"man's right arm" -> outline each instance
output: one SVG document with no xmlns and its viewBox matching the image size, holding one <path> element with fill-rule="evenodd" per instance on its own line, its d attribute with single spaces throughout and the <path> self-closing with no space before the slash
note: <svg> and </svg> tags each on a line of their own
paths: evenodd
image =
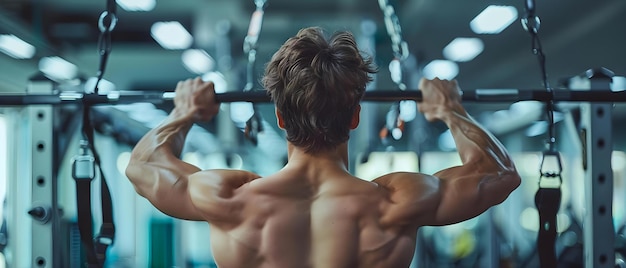
<svg viewBox="0 0 626 268">
<path fill-rule="evenodd" d="M 422 80 L 420 87 L 424 97 L 419 109 L 429 121 L 441 120 L 448 126 L 455 141 L 463 165 L 442 170 L 430 176 L 422 174 L 399 174 L 381 178 L 380 183 L 387 187 L 391 205 L 388 209 L 391 216 L 390 220 L 420 225 L 443 225 L 455 223 L 475 217 L 491 207 L 504 201 L 512 191 L 518 187 L 521 180 L 509 155 L 501 143 L 473 120 L 461 105 L 459 89 L 455 81 L 437 80 Z"/>
</svg>

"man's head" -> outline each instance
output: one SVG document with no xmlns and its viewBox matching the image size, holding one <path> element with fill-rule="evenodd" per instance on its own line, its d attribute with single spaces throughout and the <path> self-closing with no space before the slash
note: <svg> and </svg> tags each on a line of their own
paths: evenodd
<svg viewBox="0 0 626 268">
<path fill-rule="evenodd" d="M 288 141 L 310 153 L 332 149 L 348 140 L 350 130 L 358 126 L 360 104 L 366 85 L 371 79 L 369 74 L 376 72 L 369 59 L 364 59 L 357 47 L 353 35 L 347 32 L 337 32 L 328 41 L 320 28 L 307 28 L 299 31 L 297 35 L 289 39 L 274 55 L 266 67 L 263 83 L 276 106 L 280 127 L 286 130 Z"/>
</svg>

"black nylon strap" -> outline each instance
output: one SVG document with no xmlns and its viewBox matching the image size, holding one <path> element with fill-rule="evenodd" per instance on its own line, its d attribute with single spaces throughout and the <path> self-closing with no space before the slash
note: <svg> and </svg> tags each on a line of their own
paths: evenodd
<svg viewBox="0 0 626 268">
<path fill-rule="evenodd" d="M 540 267 L 545 268 L 551 268 L 556 267 L 557 263 L 555 247 L 557 231 L 556 228 L 557 221 L 556 220 L 557 213 L 559 209 L 561 198 L 561 190 L 558 188 L 539 188 L 535 196 L 535 204 L 538 210 L 540 223 L 537 241 L 538 252 L 540 261 Z"/>
<path fill-rule="evenodd" d="M 101 200 L 102 222 L 98 235 L 94 239 L 93 230 L 93 223 L 91 207 L 91 180 L 76 179 L 77 193 L 78 221 L 79 231 L 81 235 L 81 240 L 85 249 L 87 257 L 87 267 L 102 267 L 106 260 L 106 252 L 109 246 L 113 244 L 115 234 L 115 230 L 110 191 L 100 164 L 100 158 L 94 146 L 94 129 L 91 122 L 90 113 L 91 106 L 83 104 L 83 120 L 82 133 L 89 143 L 90 148 L 92 152 L 99 171 L 101 186 Z"/>
<path fill-rule="evenodd" d="M 77 203 L 78 225 L 82 243 L 86 253 L 87 261 L 87 267 L 93 267 L 93 265 L 99 265 L 98 259 L 94 250 L 93 235 L 92 227 L 93 223 L 91 209 L 91 181 L 87 180 L 76 180 L 77 199 Z"/>
<path fill-rule="evenodd" d="M 104 263 L 106 259 L 106 252 L 109 246 L 113 244 L 115 235 L 115 227 L 113 219 L 113 214 L 112 201 L 109 188 L 103 173 L 102 169 L 100 167 L 101 195 L 102 225 L 96 238 L 95 245 L 96 256 L 97 256 L 101 263 Z M 100 158 L 96 158 L 96 162 L 98 166 L 100 166 L 99 159 Z"/>
</svg>

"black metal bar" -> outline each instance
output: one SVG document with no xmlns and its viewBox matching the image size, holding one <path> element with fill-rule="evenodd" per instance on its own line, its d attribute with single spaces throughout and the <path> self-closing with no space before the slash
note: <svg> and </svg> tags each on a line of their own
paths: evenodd
<svg viewBox="0 0 626 268">
<path fill-rule="evenodd" d="M 246 102 L 261 103 L 265 103 L 272 102 L 266 91 L 262 90 L 254 90 L 256 91 L 238 92 L 228 92 L 216 94 L 216 100 L 221 103 L 236 102 Z"/>
<path fill-rule="evenodd" d="M 174 92 L 122 91 L 101 95 L 73 93 L 52 94 L 48 95 L 42 94 L 0 94 L 0 106 L 47 105 L 73 104 L 85 102 L 92 105 L 103 104 L 125 104 L 141 102 L 159 103 L 170 102 L 173 98 Z M 544 90 L 491 89 L 481 89 L 477 90 L 462 91 L 462 100 L 469 102 L 489 102 L 545 101 L 593 102 L 626 102 L 626 91 L 612 92 L 556 90 L 552 94 Z M 400 91 L 395 90 L 366 91 L 362 101 L 375 102 L 390 102 L 404 100 L 422 101 L 421 91 L 415 90 Z M 245 92 L 229 92 L 216 94 L 217 101 L 222 103 L 239 102 L 267 103 L 272 101 L 265 91 L 258 90 Z"/>
</svg>

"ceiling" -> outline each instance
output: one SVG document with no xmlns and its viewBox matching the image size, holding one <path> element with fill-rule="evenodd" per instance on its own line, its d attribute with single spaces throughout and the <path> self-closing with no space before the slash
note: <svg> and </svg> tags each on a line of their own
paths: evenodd
<svg viewBox="0 0 626 268">
<path fill-rule="evenodd" d="M 218 62 L 217 68 L 226 74 L 230 90 L 238 90 L 244 87 L 247 58 L 242 49 L 250 18 L 255 6 L 253 0 L 182 0 L 172 1 L 158 0 L 155 9 L 149 12 L 128 12 L 118 7 L 119 20 L 113 34 L 113 47 L 104 78 L 115 84 L 118 90 L 144 90 L 171 91 L 179 80 L 196 76 L 183 67 L 180 50 L 164 50 L 150 37 L 150 27 L 155 21 L 180 21 L 194 36 L 194 47 L 206 49 Z M 531 52 L 531 38 L 518 21 L 497 35 L 477 35 L 469 28 L 469 22 L 488 5 L 514 5 L 520 17 L 524 16 L 524 1 L 408 0 L 392 0 L 402 28 L 402 36 L 407 41 L 414 64 L 407 64 L 408 73 L 414 78 L 419 78 L 419 69 L 432 60 L 443 58 L 442 49 L 456 37 L 480 37 L 486 49 L 472 61 L 459 63 L 459 74 L 457 78 L 463 89 L 500 88 L 542 89 L 538 60 Z M 29 77 L 37 73 L 38 62 L 41 57 L 57 55 L 77 65 L 82 76 L 91 77 L 97 73 L 99 57 L 97 50 L 98 31 L 96 23 L 105 6 L 106 0 L 29 0 L 0 0 L 0 33 L 14 34 L 36 46 L 38 51 L 33 59 L 17 60 L 0 53 L 0 92 L 23 92 Z M 547 74 L 551 85 L 558 86 L 560 80 L 578 75 L 591 68 L 605 67 L 622 76 L 626 75 L 626 1 L 620 0 L 562 0 L 558 1 L 537 1 L 537 15 L 542 19 L 539 34 L 547 61 Z M 390 78 L 387 66 L 392 57 L 391 43 L 386 31 L 378 2 L 373 0 L 268 0 L 258 45 L 257 63 L 253 77 L 260 78 L 263 66 L 284 41 L 303 27 L 320 26 L 331 32 L 337 30 L 349 30 L 360 36 L 362 21 L 372 20 L 378 28 L 373 40 L 375 45 L 375 61 L 380 67 L 375 89 L 396 89 Z M 220 35 L 226 24 L 229 30 L 226 35 Z M 409 84 L 409 88 L 416 88 L 414 79 Z M 498 106 L 479 104 L 487 109 Z"/>
<path fill-rule="evenodd" d="M 240 88 L 235 82 L 244 77 L 246 56 L 242 54 L 242 45 L 255 1 L 197 0 L 158 1 L 155 10 L 148 12 L 129 12 L 119 9 L 119 21 L 113 35 L 113 48 L 105 78 L 123 90 L 142 89 L 171 90 L 177 81 L 195 76 L 183 67 L 180 57 L 181 51 L 167 51 L 158 46 L 149 34 L 150 26 L 157 21 L 179 20 L 194 36 L 196 46 L 215 54 L 216 27 L 226 21 L 230 22 L 231 30 L 228 34 L 232 59 L 232 66 L 221 66 L 221 70 L 231 70 L 231 88 Z M 524 15 L 523 1 L 399 0 L 389 2 L 394 5 L 402 27 L 403 37 L 408 43 L 411 54 L 415 56 L 419 68 L 434 59 L 442 59 L 442 49 L 455 37 L 479 37 L 484 41 L 485 50 L 471 62 L 459 63 L 460 72 L 457 78 L 463 88 L 541 88 L 540 74 L 536 58 L 531 54 L 529 34 L 523 30 L 520 23 L 514 23 L 500 34 L 478 36 L 471 31 L 468 22 L 490 4 L 515 5 L 520 16 Z M 28 77 L 37 72 L 37 61 L 42 56 L 59 55 L 77 65 L 84 76 L 94 76 L 98 65 L 96 20 L 105 7 L 105 1 L 64 0 L 46 1 L 2 0 L 0 4 L 0 33 L 13 33 L 34 44 L 38 48 L 36 56 L 29 60 L 16 60 L 0 53 L 0 91 L 18 91 L 23 89 Z M 541 19 L 540 36 L 547 59 L 547 71 L 551 84 L 555 85 L 559 79 L 580 74 L 590 68 L 605 67 L 622 76 L 626 73 L 626 1 L 618 0 L 587 1 L 581 0 L 562 1 L 537 1 L 537 14 Z M 304 26 L 321 26 L 329 30 L 347 29 L 359 34 L 362 20 L 373 20 L 379 28 L 375 36 L 377 63 L 381 68 L 377 88 L 393 88 L 386 66 L 391 58 L 391 48 L 377 1 L 349 0 L 269 0 L 259 40 L 259 53 L 255 77 L 261 76 L 263 65 L 283 42 Z"/>
</svg>

